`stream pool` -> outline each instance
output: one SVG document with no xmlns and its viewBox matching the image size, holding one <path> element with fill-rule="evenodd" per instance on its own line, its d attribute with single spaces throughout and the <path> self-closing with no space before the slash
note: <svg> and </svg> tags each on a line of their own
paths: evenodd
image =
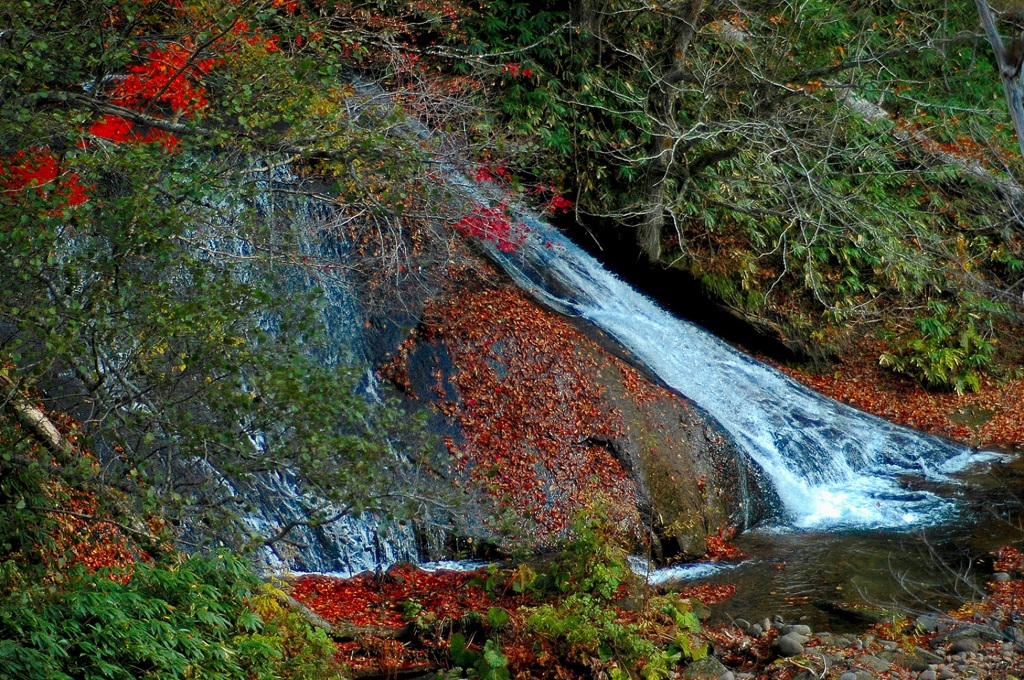
<svg viewBox="0 0 1024 680">
<path fill-rule="evenodd" d="M 901 480 L 909 488 L 923 488 L 956 502 L 957 511 L 942 522 L 907 530 L 800 531 L 782 527 L 756 529 L 737 537 L 733 543 L 751 557 L 738 564 L 715 569 L 708 576 L 697 576 L 699 567 L 659 570 L 654 577 L 672 583 L 674 574 L 689 575 L 681 585 L 701 583 L 736 584 L 737 595 L 713 607 L 713 620 L 726 621 L 736 617 L 753 621 L 778 614 L 788 620 L 800 619 L 817 629 L 840 633 L 864 629 L 866 618 L 852 610 L 865 604 L 879 608 L 919 613 L 947 611 L 984 594 L 984 584 L 992 572 L 992 551 L 999 547 L 1024 543 L 1024 454 L 1009 454 L 1002 460 L 984 463 L 958 474 L 948 483 Z"/>
</svg>

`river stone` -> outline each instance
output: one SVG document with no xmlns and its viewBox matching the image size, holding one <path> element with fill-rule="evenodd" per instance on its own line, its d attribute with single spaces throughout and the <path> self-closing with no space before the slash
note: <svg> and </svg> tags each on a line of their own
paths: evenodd
<svg viewBox="0 0 1024 680">
<path fill-rule="evenodd" d="M 858 677 L 856 673 L 849 671 L 847 671 L 839 676 L 838 680 L 858 680 Z"/>
<path fill-rule="evenodd" d="M 720 678 L 729 671 L 718 659 L 712 656 L 708 656 L 701 659 L 690 663 L 685 669 L 683 673 L 684 678 L 695 680 L 716 679 Z"/>
<path fill-rule="evenodd" d="M 780 637 L 775 644 L 781 656 L 788 657 L 799 655 L 804 651 L 802 644 L 799 638 L 804 636 L 796 636 L 796 634 L 791 634 Z"/>
<path fill-rule="evenodd" d="M 988 626 L 970 625 L 962 625 L 940 634 L 932 640 L 932 646 L 935 647 L 945 643 L 954 643 L 959 640 L 964 639 L 984 639 L 990 641 L 998 641 L 1004 639 L 1003 632 Z"/>
<path fill-rule="evenodd" d="M 763 631 L 766 632 L 772 629 L 772 621 L 766 616 L 765 618 L 761 620 L 760 624 Z"/>
<path fill-rule="evenodd" d="M 950 654 L 954 655 L 967 652 L 977 652 L 980 647 L 978 639 L 973 637 L 964 637 L 953 642 L 950 648 Z"/>
<path fill-rule="evenodd" d="M 764 630 L 760 624 L 754 623 L 747 629 L 747 633 L 753 637 L 759 638 L 764 634 Z"/>
<path fill-rule="evenodd" d="M 888 671 L 891 666 L 890 662 L 869 654 L 864 654 L 858 658 L 858 663 L 872 669 L 873 671 L 878 672 Z"/>
<path fill-rule="evenodd" d="M 945 658 L 920 647 L 916 647 L 911 650 L 902 652 L 895 657 L 894 661 L 899 665 L 908 668 L 913 671 L 922 671 L 928 668 L 930 665 L 942 663 Z"/>
<path fill-rule="evenodd" d="M 796 632 L 790 632 L 780 637 L 790 638 L 802 645 L 807 643 L 810 641 L 810 637 L 801 634 Z"/>
<path fill-rule="evenodd" d="M 750 622 L 742 618 L 738 618 L 733 622 L 737 627 L 745 631 L 749 630 L 751 626 Z"/>
<path fill-rule="evenodd" d="M 730 670 L 726 671 L 726 672 L 719 676 L 717 680 L 736 680 L 735 674 Z"/>
<path fill-rule="evenodd" d="M 923 615 L 916 618 L 915 625 L 918 630 L 923 633 L 929 633 L 939 631 L 939 621 L 937 617 L 932 615 Z"/>
<path fill-rule="evenodd" d="M 930 669 L 926 669 L 921 672 L 918 676 L 918 680 L 936 680 L 937 675 L 935 670 Z"/>
<path fill-rule="evenodd" d="M 1005 572 L 997 572 L 992 575 L 992 581 L 1001 583 L 1004 582 L 1008 582 L 1011 578 L 1009 573 Z"/>
<path fill-rule="evenodd" d="M 954 672 L 947 668 L 941 668 L 938 673 L 938 680 L 950 680 L 956 677 Z"/>
<path fill-rule="evenodd" d="M 898 646 L 891 649 L 887 648 L 886 651 L 880 652 L 877 657 L 891 662 L 914 671 L 922 671 L 926 669 L 931 665 L 941 663 L 944 658 L 930 651 L 917 647 L 909 651 L 899 650 Z"/>
<path fill-rule="evenodd" d="M 791 633 L 796 633 L 805 636 L 809 636 L 813 633 L 809 626 L 801 624 L 797 624 L 795 625 L 783 625 L 780 630 L 783 635 Z"/>
</svg>

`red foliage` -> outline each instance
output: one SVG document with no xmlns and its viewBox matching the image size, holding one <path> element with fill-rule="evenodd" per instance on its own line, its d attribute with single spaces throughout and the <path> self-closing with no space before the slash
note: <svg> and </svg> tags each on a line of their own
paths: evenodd
<svg viewBox="0 0 1024 680">
<path fill-rule="evenodd" d="M 129 142 L 142 143 L 159 142 L 166 150 L 171 151 L 177 146 L 179 140 L 171 134 L 161 130 L 151 129 L 144 133 L 140 133 L 135 128 L 134 123 L 117 116 L 107 115 L 101 120 L 93 123 L 89 129 L 90 134 L 103 139 L 116 142 Z"/>
<path fill-rule="evenodd" d="M 521 64 L 512 62 L 504 64 L 502 71 L 503 73 L 507 74 L 511 77 L 520 77 L 529 79 L 533 77 L 533 73 L 531 69 L 527 68 L 523 68 Z"/>
<path fill-rule="evenodd" d="M 507 181 L 511 180 L 511 175 L 507 168 L 500 165 L 481 165 L 476 170 L 474 174 L 474 179 L 478 182 L 496 182 L 500 180 Z"/>
<path fill-rule="evenodd" d="M 194 47 L 190 38 L 184 38 L 181 44 L 171 43 L 165 48 L 154 48 L 147 54 L 143 63 L 130 67 L 128 75 L 116 85 L 111 94 L 113 103 L 142 111 L 154 103 L 164 103 L 175 113 L 193 113 L 207 106 L 206 90 L 199 84 L 220 60 L 213 58 L 194 60 Z"/>
<path fill-rule="evenodd" d="M 37 196 L 52 201 L 56 207 L 51 214 L 61 214 L 64 207 L 80 205 L 86 201 L 87 197 L 80 183 L 80 176 L 73 172 L 62 173 L 57 160 L 47 148 L 34 148 L 29 151 L 19 150 L 5 161 L 0 161 L 0 198 L 6 198 L 6 194 L 14 194 L 33 189 Z"/>
<path fill-rule="evenodd" d="M 573 201 L 567 199 L 560 195 L 555 194 L 548 203 L 545 209 L 545 212 L 568 212 L 570 208 L 574 205 Z"/>
<path fill-rule="evenodd" d="M 111 576 L 115 580 L 124 584 L 131 579 L 131 567 L 137 560 L 132 544 L 121 530 L 114 525 L 104 521 L 97 513 L 99 509 L 95 496 L 88 492 L 68 490 L 56 482 L 52 487 L 51 495 L 59 504 L 59 512 L 54 513 L 55 523 L 51 535 L 54 544 L 43 551 L 44 560 L 56 568 L 67 564 L 70 556 L 70 564 L 83 564 L 91 573 L 103 567 L 111 567 L 125 570 Z"/>
<path fill-rule="evenodd" d="M 258 29 L 254 29 L 249 26 L 247 22 L 239 19 L 232 28 L 232 34 L 241 37 L 249 46 L 262 46 L 266 52 L 280 52 L 279 37 L 276 35 L 272 35 L 268 38 Z"/>
<path fill-rule="evenodd" d="M 506 212 L 506 205 L 502 204 L 496 207 L 475 206 L 472 213 L 465 216 L 454 224 L 455 228 L 466 236 L 477 237 L 496 243 L 499 250 L 506 252 L 513 252 L 523 242 L 525 235 L 517 232 L 513 225 L 512 221 Z"/>
</svg>

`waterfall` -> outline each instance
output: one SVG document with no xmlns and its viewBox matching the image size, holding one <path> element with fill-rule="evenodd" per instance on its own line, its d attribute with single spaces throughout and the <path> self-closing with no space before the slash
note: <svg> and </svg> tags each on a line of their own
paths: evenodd
<svg viewBox="0 0 1024 680">
<path fill-rule="evenodd" d="M 217 481 L 218 500 L 243 499 L 248 509 L 240 519 L 253 536 L 272 537 L 291 526 L 284 539 L 260 549 L 254 554 L 261 567 L 273 571 L 321 572 L 345 576 L 382 569 L 400 561 L 419 562 L 436 554 L 443 538 L 435 531 L 394 521 L 375 512 L 347 513 L 329 504 L 309 489 L 311 485 L 289 469 L 257 472 L 241 480 L 231 478 L 200 458 L 189 462 L 202 474 Z M 255 190 L 249 200 L 263 222 L 279 231 L 283 238 L 297 238 L 303 258 L 339 266 L 340 274 L 323 268 L 316 276 L 310 270 L 283 263 L 278 267 L 279 283 L 287 292 L 302 296 L 315 289 L 320 297 L 319 317 L 323 325 L 323 341 L 307 349 L 318 362 L 328 366 L 365 366 L 370 363 L 359 296 L 342 269 L 351 260 L 350 245 L 333 229 L 338 220 L 337 208 L 328 201 L 293 190 L 303 181 L 287 165 L 251 170 Z M 261 274 L 247 264 L 259 251 L 251 241 L 233 234 L 230 213 L 209 231 L 191 234 L 213 256 L 233 264 L 233 274 L 246 283 Z M 376 405 L 383 405 L 374 372 L 367 367 L 357 387 L 361 397 Z M 270 317 L 260 320 L 265 330 L 276 333 L 278 320 Z M 308 522 L 312 511 L 333 520 L 318 524 Z M 252 439 L 253 451 L 258 454 L 265 444 L 258 435 Z"/>
<path fill-rule="evenodd" d="M 386 521 L 374 513 L 364 513 L 358 516 L 347 515 L 320 526 L 299 525 L 291 532 L 288 541 L 265 547 L 261 557 L 266 567 L 276 571 L 283 569 L 302 572 L 333 573 L 342 576 L 350 576 L 365 571 L 373 571 L 400 561 L 420 561 L 423 556 L 412 526 Z M 315 503 L 296 478 L 286 471 L 261 474 L 245 489 L 245 498 L 255 505 L 256 510 L 245 518 L 246 526 L 261 535 L 268 536 L 277 533 L 283 525 L 306 518 L 309 507 Z"/>
<path fill-rule="evenodd" d="M 939 480 L 979 458 L 970 449 L 955 443 L 898 426 L 815 393 L 780 372 L 745 355 L 692 323 L 676 318 L 603 268 L 600 263 L 551 227 L 530 215 L 520 216 L 525 240 L 512 254 L 483 243 L 490 255 L 526 293 L 558 312 L 583 319 L 612 337 L 671 388 L 697 403 L 721 423 L 737 442 L 769 475 L 784 506 L 785 520 L 800 528 L 874 527 L 897 528 L 933 521 L 949 513 L 952 504 L 929 492 L 909 489 L 899 481 L 903 475 Z"/>
</svg>

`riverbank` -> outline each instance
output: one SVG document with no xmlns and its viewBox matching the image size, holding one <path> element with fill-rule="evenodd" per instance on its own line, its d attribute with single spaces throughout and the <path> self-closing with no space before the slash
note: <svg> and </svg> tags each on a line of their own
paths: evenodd
<svg viewBox="0 0 1024 680">
<path fill-rule="evenodd" d="M 776 367 L 803 384 L 829 397 L 891 421 L 980 448 L 1024 449 L 1024 379 L 1018 378 L 1000 382 L 990 377 L 984 377 L 977 392 L 959 395 L 953 392 L 927 391 L 914 381 L 888 372 L 879 363 L 877 358 L 882 352 L 881 346 L 871 341 L 864 341 L 825 372 L 816 372 L 810 369 L 784 365 L 762 355 L 757 358 Z"/>
<path fill-rule="evenodd" d="M 1024 673 L 1024 629 L 1020 628 L 1024 609 L 1024 553 L 1006 547 L 996 553 L 994 565 L 997 570 L 988 586 L 990 592 L 982 602 L 968 602 L 950 613 L 894 611 L 865 607 L 859 613 L 865 620 L 876 619 L 860 633 L 838 635 L 766 618 L 753 624 L 738 618 L 733 625 L 712 626 L 705 634 L 714 642 L 715 653 L 724 665 L 719 680 L 754 678 L 761 680 L 811 680 L 815 678 L 837 678 L 841 680 L 952 680 L 956 678 L 976 678 L 980 680 L 1010 680 Z"/>
<path fill-rule="evenodd" d="M 707 615 L 706 603 L 733 594 L 727 589 L 696 588 L 673 593 L 622 587 L 598 609 L 574 611 L 561 628 L 551 625 L 580 594 L 542 594 L 530 580 L 538 576 L 524 565 L 502 571 L 493 567 L 472 572 L 425 571 L 409 564 L 397 565 L 382 574 L 365 574 L 348 579 L 304 575 L 291 584 L 292 595 L 332 625 L 341 657 L 351 677 L 466 678 L 620 677 L 703 678 L 718 680 L 954 680 L 958 678 L 1014 680 L 1024 669 L 1024 553 L 1004 548 L 995 555 L 995 572 L 984 601 L 966 603 L 952 612 L 891 611 L 864 606 L 855 613 L 865 621 L 861 631 L 833 634 L 775 616 L 688 628 L 694 614 Z M 644 656 L 625 657 L 644 644 L 652 646 Z M 654 658 L 664 664 L 654 669 Z"/>
</svg>

